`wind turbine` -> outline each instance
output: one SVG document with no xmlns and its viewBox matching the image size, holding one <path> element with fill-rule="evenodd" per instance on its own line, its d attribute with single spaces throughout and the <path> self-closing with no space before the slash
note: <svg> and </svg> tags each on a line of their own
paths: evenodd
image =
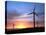
<svg viewBox="0 0 46 35">
<path fill-rule="evenodd" d="M 13 25 L 13 31 L 14 29 L 14 23 Z"/>
<path fill-rule="evenodd" d="M 15 23 L 13 21 L 13 31 L 15 28 Z"/>
<path fill-rule="evenodd" d="M 28 15 L 33 14 L 33 17 L 34 27 L 35 29 L 35 15 L 38 16 L 38 14 L 36 14 L 35 9 L 35 8 L 34 6 L 33 12 L 28 14 Z"/>
</svg>

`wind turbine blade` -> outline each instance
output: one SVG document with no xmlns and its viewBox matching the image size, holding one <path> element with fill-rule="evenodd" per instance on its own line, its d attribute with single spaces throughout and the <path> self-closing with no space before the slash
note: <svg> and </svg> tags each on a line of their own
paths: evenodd
<svg viewBox="0 0 46 35">
<path fill-rule="evenodd" d="M 33 12 L 35 12 L 35 8 L 34 6 Z"/>
<path fill-rule="evenodd" d="M 28 15 L 29 15 L 33 13 L 29 13 Z"/>
<path fill-rule="evenodd" d="M 39 15 L 35 12 L 35 8 L 34 7 L 33 12 L 37 17 Z"/>
</svg>

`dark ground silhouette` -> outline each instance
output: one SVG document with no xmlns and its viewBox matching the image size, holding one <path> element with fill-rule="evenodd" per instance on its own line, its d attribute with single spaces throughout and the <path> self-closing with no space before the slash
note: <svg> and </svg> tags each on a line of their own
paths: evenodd
<svg viewBox="0 0 46 35">
<path fill-rule="evenodd" d="M 11 34 L 22 33 L 28 33 L 39 32 L 45 32 L 45 28 L 44 27 L 40 27 L 38 28 L 34 28 L 36 29 L 32 28 L 20 29 L 9 30 L 5 29 L 5 33 L 7 34 Z"/>
</svg>

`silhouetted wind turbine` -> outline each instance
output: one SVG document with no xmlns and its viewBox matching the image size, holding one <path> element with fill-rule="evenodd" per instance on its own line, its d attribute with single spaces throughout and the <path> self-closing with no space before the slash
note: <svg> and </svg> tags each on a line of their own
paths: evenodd
<svg viewBox="0 0 46 35">
<path fill-rule="evenodd" d="M 13 29 L 14 31 L 14 26 L 15 26 L 13 23 Z"/>
<path fill-rule="evenodd" d="M 35 13 L 35 8 L 34 6 L 33 12 L 28 14 L 28 15 L 33 14 L 33 17 L 34 27 L 35 29 L 35 14 L 37 16 L 39 15 Z"/>
</svg>

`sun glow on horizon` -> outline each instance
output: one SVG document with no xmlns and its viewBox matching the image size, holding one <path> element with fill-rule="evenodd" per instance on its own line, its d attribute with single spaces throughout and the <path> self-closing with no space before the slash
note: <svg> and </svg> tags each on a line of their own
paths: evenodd
<svg viewBox="0 0 46 35">
<path fill-rule="evenodd" d="M 18 29 L 28 28 L 32 28 L 34 26 L 32 24 L 24 20 L 25 21 L 22 20 L 20 21 L 15 22 L 16 24 L 15 28 Z"/>
</svg>

